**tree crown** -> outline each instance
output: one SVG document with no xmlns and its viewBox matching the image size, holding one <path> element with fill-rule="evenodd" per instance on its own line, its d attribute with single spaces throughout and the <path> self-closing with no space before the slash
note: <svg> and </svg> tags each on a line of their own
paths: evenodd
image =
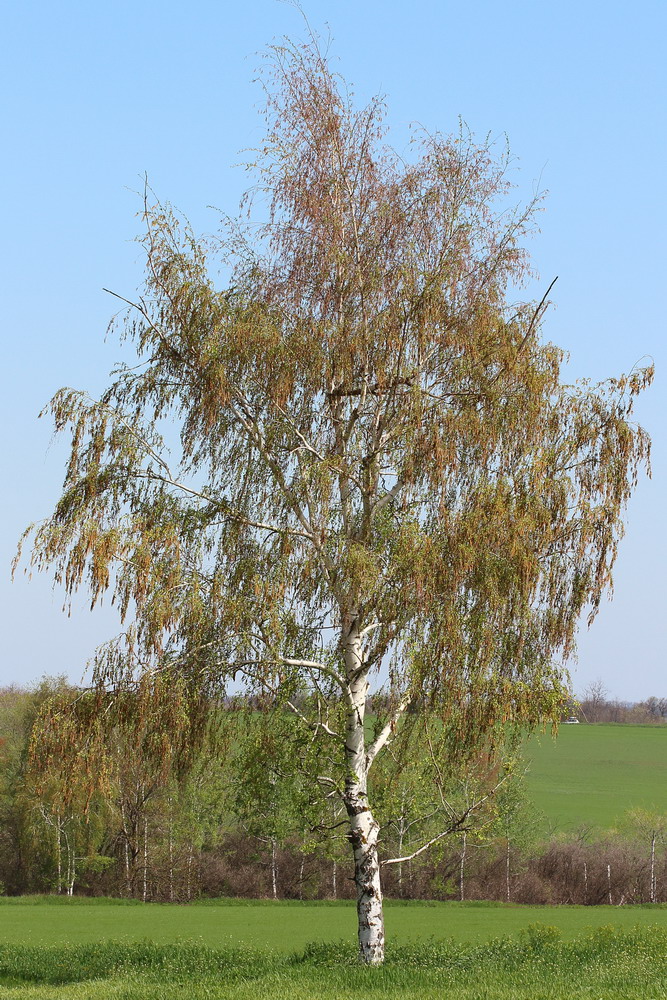
<svg viewBox="0 0 667 1000">
<path fill-rule="evenodd" d="M 275 46 L 267 82 L 266 134 L 255 165 L 269 218 L 256 234 L 240 222 L 230 226 L 220 244 L 199 239 L 184 221 L 145 192 L 145 286 L 123 319 L 123 334 L 137 345 L 138 366 L 118 369 L 101 400 L 64 388 L 49 404 L 58 431 L 70 430 L 71 449 L 62 496 L 52 516 L 33 530 L 33 563 L 50 568 L 69 593 L 87 585 L 93 604 L 109 591 L 131 625 L 96 661 L 100 684 L 170 673 L 197 698 L 236 678 L 287 702 L 304 683 L 319 705 L 348 697 L 352 676 L 341 660 L 340 630 L 359 629 L 363 675 L 386 665 L 391 706 L 415 702 L 436 708 L 454 734 L 452 746 L 474 745 L 499 721 L 531 722 L 558 714 L 563 693 L 562 663 L 572 654 L 577 623 L 585 607 L 592 619 L 611 577 L 626 502 L 650 448 L 646 434 L 630 422 L 635 395 L 652 379 L 650 368 L 597 386 L 561 383 L 562 351 L 539 338 L 546 302 L 512 304 L 509 294 L 529 273 L 525 241 L 534 225 L 535 204 L 508 212 L 508 157 L 468 136 L 415 135 L 415 157 L 407 163 L 385 144 L 384 105 L 377 99 L 360 111 L 315 44 Z M 211 276 L 217 250 L 232 279 L 221 290 Z"/>
</svg>

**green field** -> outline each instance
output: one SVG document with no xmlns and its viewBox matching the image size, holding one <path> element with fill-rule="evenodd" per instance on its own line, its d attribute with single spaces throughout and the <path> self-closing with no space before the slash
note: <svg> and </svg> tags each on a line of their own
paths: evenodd
<svg viewBox="0 0 667 1000">
<path fill-rule="evenodd" d="M 600 830 L 612 828 L 627 810 L 640 807 L 661 813 L 667 813 L 667 726 L 602 724 L 592 725 L 561 725 L 556 741 L 548 734 L 531 737 L 525 754 L 529 767 L 526 779 L 527 796 L 545 816 L 550 827 L 560 831 L 572 831 L 584 825 Z"/>
<path fill-rule="evenodd" d="M 624 908 L 520 907 L 486 904 L 390 904 L 387 908 L 387 965 L 378 971 L 360 968 L 355 960 L 353 904 L 217 903 L 180 907 L 77 900 L 53 902 L 27 898 L 2 901 L 0 908 L 0 992 L 10 1000 L 157 1000 L 162 998 L 252 1000 L 378 1000 L 382 997 L 463 1000 L 602 1000 L 667 998 L 667 907 Z"/>
<path fill-rule="evenodd" d="M 59 897 L 19 897 L 0 900 L 0 943 L 41 945 L 98 943 L 104 941 L 151 941 L 162 944 L 191 941 L 218 948 L 242 946 L 290 951 L 301 949 L 313 941 L 353 940 L 356 933 L 356 912 L 354 902 L 243 901 L 223 900 L 187 905 L 129 903 L 122 901 Z M 623 930 L 650 924 L 667 929 L 667 904 L 641 907 L 527 906 L 472 902 L 402 902 L 388 900 L 385 905 L 387 940 L 402 946 L 428 940 L 453 939 L 458 942 L 482 942 L 498 936 L 514 935 L 536 921 L 558 927 L 566 939 L 588 930 L 611 924 Z"/>
</svg>

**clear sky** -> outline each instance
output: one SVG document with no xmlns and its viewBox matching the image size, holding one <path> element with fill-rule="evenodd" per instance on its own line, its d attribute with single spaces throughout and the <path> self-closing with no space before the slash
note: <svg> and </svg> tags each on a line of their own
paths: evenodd
<svg viewBox="0 0 667 1000">
<path fill-rule="evenodd" d="M 0 683 L 27 683 L 45 674 L 64 673 L 78 681 L 95 644 L 115 633 L 118 624 L 110 608 L 91 615 L 82 595 L 69 618 L 61 613 L 62 597 L 45 578 L 9 580 L 9 566 L 18 537 L 27 523 L 45 517 L 57 498 L 63 471 L 64 447 L 50 444 L 51 427 L 36 415 L 57 388 L 65 384 L 97 392 L 122 349 L 104 334 L 115 305 L 102 286 L 130 295 L 142 280 L 136 212 L 144 172 L 158 195 L 182 209 L 200 232 L 218 228 L 214 205 L 233 214 L 248 178 L 236 165 L 261 135 L 261 90 L 253 81 L 264 46 L 283 35 L 303 37 L 304 25 L 295 8 L 275 0 L 239 4 L 216 0 L 116 0 L 108 4 L 24 0 L 6 7 L 0 41 L 2 231 L 2 511 L 0 519 L 3 636 Z M 303 0 L 312 28 L 332 35 L 331 55 L 363 104 L 378 91 L 387 95 L 392 142 L 403 149 L 409 124 L 417 120 L 430 130 L 455 131 L 460 115 L 478 137 L 507 135 L 517 160 L 518 196 L 528 200 L 536 188 L 550 192 L 532 250 L 541 279 L 532 292 L 537 297 L 558 274 L 544 335 L 572 353 L 568 377 L 602 378 L 628 370 L 647 354 L 657 365 L 656 383 L 639 405 L 639 418 L 654 437 L 654 479 L 642 481 L 628 512 L 627 531 L 618 561 L 614 602 L 604 607 L 590 632 L 582 632 L 573 686 L 580 693 L 592 679 L 602 678 L 612 696 L 634 700 L 667 692 L 665 582 L 666 544 L 665 255 L 666 71 L 667 4 L 662 0 L 540 3 L 535 0 L 411 0 Z"/>
</svg>

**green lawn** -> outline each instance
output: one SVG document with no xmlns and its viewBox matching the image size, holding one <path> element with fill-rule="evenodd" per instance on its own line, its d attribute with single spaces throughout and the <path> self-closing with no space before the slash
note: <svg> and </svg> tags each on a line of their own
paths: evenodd
<svg viewBox="0 0 667 1000">
<path fill-rule="evenodd" d="M 530 799 L 546 817 L 550 828 L 562 831 L 571 831 L 585 825 L 599 829 L 612 828 L 627 810 L 640 807 L 663 813 L 667 812 L 667 726 L 598 724 L 562 725 L 555 742 L 548 733 L 531 737 L 525 754 L 529 767 L 527 775 L 527 793 Z"/>
</svg>

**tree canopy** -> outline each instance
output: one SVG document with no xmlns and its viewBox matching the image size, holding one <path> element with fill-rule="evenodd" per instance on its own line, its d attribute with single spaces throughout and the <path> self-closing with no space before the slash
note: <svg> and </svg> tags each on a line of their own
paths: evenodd
<svg viewBox="0 0 667 1000">
<path fill-rule="evenodd" d="M 60 389 L 49 406 L 57 430 L 70 433 L 71 449 L 61 498 L 49 519 L 32 529 L 32 561 L 72 592 L 87 587 L 93 605 L 110 592 L 128 626 L 122 636 L 100 652 L 94 671 L 98 686 L 180 692 L 191 706 L 240 682 L 292 712 L 323 752 L 312 778 L 345 805 L 355 860 L 362 958 L 381 962 L 383 939 L 376 823 L 368 800 L 368 776 L 375 757 L 404 730 L 430 726 L 435 758 L 451 769 L 492 750 L 499 728 L 558 719 L 580 615 L 593 618 L 611 578 L 625 507 L 650 446 L 646 433 L 631 423 L 633 401 L 652 376 L 650 368 L 599 385 L 562 383 L 563 352 L 540 337 L 547 296 L 538 304 L 511 301 L 530 271 L 526 247 L 537 205 L 510 210 L 509 156 L 461 131 L 452 138 L 417 130 L 407 162 L 387 145 L 384 102 L 377 98 L 361 110 L 313 41 L 272 47 L 266 75 L 266 131 L 252 167 L 258 182 L 246 205 L 265 221 L 227 220 L 219 239 L 203 239 L 146 189 L 144 216 L 145 285 L 120 320 L 123 335 L 136 347 L 137 365 L 117 369 L 100 400 L 71 389 Z M 364 723 L 369 686 L 375 679 L 385 692 L 385 713 L 370 727 Z"/>
</svg>

